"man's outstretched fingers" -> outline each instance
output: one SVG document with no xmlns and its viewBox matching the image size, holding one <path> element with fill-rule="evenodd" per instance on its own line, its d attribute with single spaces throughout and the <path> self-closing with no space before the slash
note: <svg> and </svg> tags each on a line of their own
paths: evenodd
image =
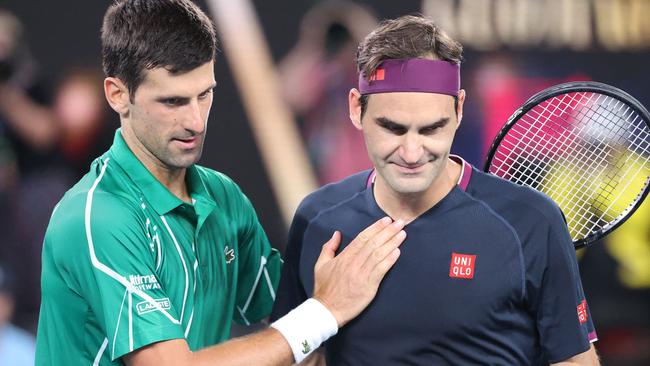
<svg viewBox="0 0 650 366">
<path fill-rule="evenodd" d="M 379 281 L 388 270 L 396 261 L 400 251 L 395 249 L 404 241 L 405 233 L 398 234 L 404 225 L 402 221 L 393 226 L 391 218 L 386 217 L 376 222 L 362 232 L 338 255 L 334 257 L 334 252 L 340 241 L 340 234 L 337 233 L 324 245 L 315 267 L 313 297 L 324 305 L 332 314 L 340 327 L 359 314 L 370 302 L 377 292 Z M 376 258 L 364 266 L 368 259 L 373 256 Z"/>
<path fill-rule="evenodd" d="M 315 271 L 319 268 L 325 263 L 330 260 L 334 258 L 336 254 L 336 250 L 337 250 L 340 244 L 341 239 L 341 235 L 339 231 L 335 231 L 331 238 L 322 246 L 321 252 L 316 262 L 315 267 Z"/>
<path fill-rule="evenodd" d="M 373 258 L 379 254 L 375 251 L 386 244 L 400 232 L 404 226 L 404 222 L 402 220 L 398 220 L 384 227 L 384 228 L 371 238 L 368 241 L 364 247 L 360 250 L 359 255 L 360 265 L 365 265 L 369 261 L 373 261 Z"/>
<path fill-rule="evenodd" d="M 401 253 L 400 248 L 394 248 L 387 256 L 374 267 L 369 277 L 372 282 L 376 283 L 377 287 L 386 274 L 393 266 L 395 264 Z"/>
<path fill-rule="evenodd" d="M 396 249 L 402 244 L 406 237 L 406 233 L 404 230 L 400 230 L 394 235 L 387 240 L 381 239 L 378 240 L 382 240 L 378 246 L 370 253 L 361 267 L 366 268 L 370 271 L 373 271 L 374 267 L 381 263 L 385 260 L 387 256 L 391 255 L 395 249 Z M 390 229 L 387 234 L 389 235 L 395 231 Z M 396 229 L 399 226 L 395 226 Z"/>
<path fill-rule="evenodd" d="M 344 250 L 344 252 L 352 252 L 351 254 L 358 252 L 366 247 L 368 243 L 372 241 L 374 237 L 388 226 L 389 226 L 392 221 L 391 217 L 384 217 L 377 221 L 365 229 L 355 237 L 355 238 Z"/>
</svg>

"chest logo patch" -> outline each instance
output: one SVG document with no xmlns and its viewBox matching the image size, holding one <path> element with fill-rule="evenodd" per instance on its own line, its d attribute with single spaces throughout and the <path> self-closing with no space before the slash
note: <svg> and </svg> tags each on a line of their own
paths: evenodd
<svg viewBox="0 0 650 366">
<path fill-rule="evenodd" d="M 229 248 L 229 246 L 225 246 L 224 251 L 226 263 L 229 264 L 235 259 L 234 249 Z"/>
<path fill-rule="evenodd" d="M 476 255 L 461 254 L 457 253 L 452 253 L 449 276 L 453 278 L 457 278 L 472 279 L 474 276 L 475 265 L 476 259 Z"/>
<path fill-rule="evenodd" d="M 580 323 L 582 324 L 586 323 L 588 319 L 587 306 L 586 300 L 582 300 L 582 301 L 577 307 L 578 318 Z"/>
</svg>

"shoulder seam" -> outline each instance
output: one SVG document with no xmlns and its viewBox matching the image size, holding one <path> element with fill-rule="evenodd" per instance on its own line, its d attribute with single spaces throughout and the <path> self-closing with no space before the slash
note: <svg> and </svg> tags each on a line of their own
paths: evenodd
<svg viewBox="0 0 650 366">
<path fill-rule="evenodd" d="M 315 220 L 325 213 L 338 207 L 346 203 L 355 198 L 364 192 L 365 192 L 365 189 L 356 193 L 349 198 L 341 202 L 335 204 L 319 211 L 318 213 L 307 222 L 304 229 L 302 233 L 302 237 L 300 239 L 301 244 L 300 246 L 300 250 L 298 254 L 298 262 L 302 256 L 305 246 L 303 241 L 306 234 L 309 228 Z"/>
<path fill-rule="evenodd" d="M 467 195 L 467 197 L 481 205 L 487 209 L 494 217 L 505 225 L 514 237 L 518 245 L 519 260 L 522 269 L 521 276 L 521 301 L 524 301 L 526 297 L 526 274 L 527 270 L 523 254 L 523 246 L 520 238 L 513 226 L 503 217 L 495 211 L 484 201 L 474 197 L 466 192 L 462 192 Z"/>
<path fill-rule="evenodd" d="M 325 213 L 335 209 L 336 208 L 345 204 L 350 201 L 354 199 L 358 196 L 365 192 L 365 189 L 361 191 L 356 193 L 347 199 L 343 201 L 334 204 L 328 207 L 318 211 L 318 212 L 313 218 L 308 221 L 307 225 L 307 229 L 312 223 L 315 220 Z M 305 231 L 306 233 L 306 228 Z"/>
</svg>

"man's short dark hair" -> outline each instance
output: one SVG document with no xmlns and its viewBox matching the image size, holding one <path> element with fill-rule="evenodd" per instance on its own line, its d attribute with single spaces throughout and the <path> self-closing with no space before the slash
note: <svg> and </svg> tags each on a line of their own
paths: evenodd
<svg viewBox="0 0 650 366">
<path fill-rule="evenodd" d="M 145 70 L 163 67 L 173 74 L 180 74 L 194 69 L 214 59 L 216 51 L 216 36 L 213 24 L 204 12 L 189 0 L 118 0 L 106 11 L 101 32 L 103 69 L 106 76 L 120 78 L 128 88 L 132 101 L 136 90 L 143 80 Z"/>
<path fill-rule="evenodd" d="M 356 60 L 358 72 L 363 75 L 366 79 L 370 78 L 380 64 L 387 59 L 429 58 L 446 61 L 457 64 L 461 64 L 463 48 L 461 44 L 450 37 L 431 19 L 423 16 L 413 15 L 408 15 L 393 19 L 382 21 L 376 29 L 367 36 L 358 46 Z M 368 95 L 362 95 L 361 100 L 361 117 L 365 112 L 367 105 Z M 459 99 L 455 98 L 456 106 Z"/>
</svg>

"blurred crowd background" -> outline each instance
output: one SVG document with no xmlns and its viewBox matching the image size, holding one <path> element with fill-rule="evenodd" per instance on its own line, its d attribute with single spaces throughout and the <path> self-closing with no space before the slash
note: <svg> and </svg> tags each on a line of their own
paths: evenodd
<svg viewBox="0 0 650 366">
<path fill-rule="evenodd" d="M 452 151 L 481 169 L 490 143 L 509 115 L 530 96 L 553 84 L 575 80 L 593 80 L 617 86 L 639 99 L 645 105 L 650 106 L 650 21 L 650 0 L 382 0 L 349 2 L 318 0 L 250 1 L 270 56 L 282 105 L 291 112 L 291 121 L 302 138 L 301 145 L 310 160 L 316 182 L 323 185 L 370 166 L 361 135 L 348 121 L 347 93 L 357 80 L 354 58 L 357 43 L 382 19 L 412 13 L 428 14 L 465 46 L 465 59 L 462 65 L 462 87 L 467 90 L 465 116 Z M 0 5 L 0 365 L 29 365 L 39 308 L 40 257 L 42 241 L 50 213 L 65 191 L 85 173 L 91 161 L 109 148 L 119 117 L 110 111 L 103 97 L 99 34 L 103 14 L 110 2 L 74 0 L 55 2 L 4 0 Z M 599 337 L 597 345 L 605 365 L 650 365 L 650 203 L 646 203 L 615 234 L 579 253 L 582 279 Z M 202 164 L 230 175 L 251 199 L 272 243 L 283 251 L 288 225 L 270 178 L 274 165 L 265 160 L 241 91 L 247 89 L 233 78 L 233 61 L 226 62 L 231 45 L 222 44 L 215 71 L 218 82 Z M 214 4 L 196 1 L 206 12 L 215 11 Z M 246 0 L 228 0 L 232 4 L 250 2 Z M 242 30 L 252 26 L 242 21 Z M 274 125 L 272 114 L 266 123 Z"/>
</svg>

